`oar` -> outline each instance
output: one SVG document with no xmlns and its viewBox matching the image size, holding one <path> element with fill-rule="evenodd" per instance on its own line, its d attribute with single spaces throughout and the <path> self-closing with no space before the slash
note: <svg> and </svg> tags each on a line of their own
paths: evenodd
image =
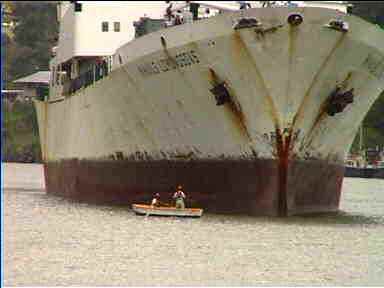
<svg viewBox="0 0 384 288">
<path fill-rule="evenodd" d="M 145 218 L 146 220 L 149 215 L 151 213 L 148 211 L 150 211 L 148 208 L 145 216 Z M 154 206 L 150 205 L 151 208 Z"/>
</svg>

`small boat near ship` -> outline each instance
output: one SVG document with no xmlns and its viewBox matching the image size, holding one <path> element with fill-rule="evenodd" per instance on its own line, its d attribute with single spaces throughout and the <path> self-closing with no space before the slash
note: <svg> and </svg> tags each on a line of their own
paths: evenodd
<svg viewBox="0 0 384 288">
<path fill-rule="evenodd" d="M 158 207 L 150 205 L 140 204 L 134 204 L 133 203 L 132 208 L 135 213 L 139 215 L 156 216 L 165 216 L 188 217 L 201 217 L 203 213 L 203 209 L 197 208 L 186 208 L 182 209 L 174 207 Z"/>
</svg>

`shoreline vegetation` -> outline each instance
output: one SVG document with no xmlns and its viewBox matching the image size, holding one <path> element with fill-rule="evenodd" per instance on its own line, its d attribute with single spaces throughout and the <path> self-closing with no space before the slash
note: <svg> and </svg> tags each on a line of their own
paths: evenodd
<svg viewBox="0 0 384 288">
<path fill-rule="evenodd" d="M 59 27 L 56 18 L 56 7 L 54 3 L 40 2 L 32 2 L 1 1 L 5 9 L 3 22 L 15 24 L 6 28 L 2 36 L 7 48 L 1 50 L 1 56 L 6 64 L 3 72 L 5 76 L 5 89 L 16 89 L 12 81 L 40 70 L 49 70 L 48 64 L 51 56 L 50 51 L 57 43 Z M 41 162 L 41 153 L 36 116 L 32 101 L 7 100 L 2 96 L 4 117 L 2 132 L 2 159 L 6 162 Z M 364 148 L 384 149 L 384 93 L 382 93 L 371 108 L 363 122 Z M 370 22 L 380 26 L 384 29 L 384 2 L 373 2 L 349 1 L 353 6 L 352 13 Z M 352 154 L 359 151 L 359 135 L 357 135 L 351 148 Z"/>
</svg>

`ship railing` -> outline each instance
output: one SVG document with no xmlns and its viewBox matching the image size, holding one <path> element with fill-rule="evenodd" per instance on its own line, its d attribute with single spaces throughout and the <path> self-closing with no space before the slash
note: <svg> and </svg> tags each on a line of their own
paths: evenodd
<svg viewBox="0 0 384 288">
<path fill-rule="evenodd" d="M 91 68 L 82 73 L 77 77 L 73 79 L 66 80 L 63 84 L 63 94 L 66 95 L 70 95 L 83 88 L 85 88 L 100 80 L 106 76 L 108 75 L 108 66 L 107 64 L 104 60 L 102 63 L 96 64 L 91 65 Z"/>
</svg>

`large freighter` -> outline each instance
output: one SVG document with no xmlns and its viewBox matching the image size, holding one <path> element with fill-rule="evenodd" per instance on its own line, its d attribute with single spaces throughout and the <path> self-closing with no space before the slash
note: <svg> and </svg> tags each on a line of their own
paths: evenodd
<svg viewBox="0 0 384 288">
<path fill-rule="evenodd" d="M 170 7 L 163 2 L 136 4 L 132 2 L 107 4 L 76 2 L 59 5 L 60 35 L 56 55 L 51 62 L 51 82 L 49 98 L 36 103 L 45 170 L 47 192 L 71 197 L 83 201 L 128 204 L 147 200 L 156 191 L 165 198 L 172 193 L 177 185 L 183 185 L 191 206 L 199 206 L 209 211 L 270 215 L 288 215 L 312 212 L 334 211 L 338 209 L 344 171 L 344 158 L 365 115 L 384 87 L 384 32 L 377 27 L 341 10 L 318 7 L 267 7 L 240 9 L 234 4 L 206 3 L 190 1 L 184 5 L 177 3 Z M 271 6 L 265 1 L 262 6 Z"/>
</svg>

